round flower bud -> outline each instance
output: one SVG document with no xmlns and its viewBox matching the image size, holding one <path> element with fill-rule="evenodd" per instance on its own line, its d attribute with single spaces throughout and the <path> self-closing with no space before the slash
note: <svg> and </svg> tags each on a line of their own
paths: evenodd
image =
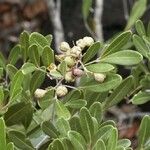
<svg viewBox="0 0 150 150">
<path fill-rule="evenodd" d="M 58 97 L 62 97 L 65 96 L 68 92 L 68 90 L 65 86 L 61 85 L 57 87 L 56 90 L 56 94 Z"/>
<path fill-rule="evenodd" d="M 87 37 L 87 36 L 83 38 L 83 40 L 85 44 L 85 45 L 89 47 L 90 46 L 94 43 L 94 39 L 91 37 Z"/>
<path fill-rule="evenodd" d="M 34 96 L 37 98 L 41 98 L 45 95 L 47 91 L 42 89 L 36 89 L 35 93 L 34 91 Z"/>
<path fill-rule="evenodd" d="M 86 44 L 83 39 L 78 39 L 80 40 L 76 41 L 76 45 L 82 49 L 85 49 L 83 48 L 87 45 Z"/>
<path fill-rule="evenodd" d="M 61 42 L 60 46 L 60 50 L 64 52 L 66 52 L 70 50 L 70 47 L 68 43 L 66 42 Z"/>
<path fill-rule="evenodd" d="M 105 79 L 106 77 L 106 75 L 99 73 L 94 73 L 94 79 L 97 81 L 102 83 Z"/>
<path fill-rule="evenodd" d="M 68 66 L 71 67 L 75 65 L 75 61 L 74 58 L 70 57 L 72 56 L 67 56 L 67 58 L 66 56 L 64 60 Z"/>
<path fill-rule="evenodd" d="M 64 60 L 65 56 L 64 54 L 59 54 L 61 55 L 55 55 L 56 60 L 60 62 Z"/>
<path fill-rule="evenodd" d="M 65 80 L 68 82 L 74 82 L 74 80 L 75 80 L 73 75 L 71 71 L 70 71 L 66 73 L 65 76 Z"/>
<path fill-rule="evenodd" d="M 84 73 L 84 71 L 78 68 L 74 68 L 72 71 L 73 75 L 79 77 L 81 77 Z"/>
<path fill-rule="evenodd" d="M 82 50 L 81 49 L 79 46 L 73 46 L 71 50 L 71 54 L 73 54 L 73 56 L 78 57 L 80 56 Z"/>
</svg>

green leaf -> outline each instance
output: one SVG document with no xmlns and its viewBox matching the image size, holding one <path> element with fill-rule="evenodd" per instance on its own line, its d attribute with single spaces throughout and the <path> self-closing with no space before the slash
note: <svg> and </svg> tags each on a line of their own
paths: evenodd
<svg viewBox="0 0 150 150">
<path fill-rule="evenodd" d="M 85 140 L 81 134 L 75 131 L 69 131 L 68 133 L 68 137 L 73 145 L 75 149 L 76 150 L 87 150 L 86 144 Z"/>
<path fill-rule="evenodd" d="M 52 149 L 48 149 L 51 150 L 65 150 L 62 142 L 60 139 L 55 139 L 52 143 Z"/>
<path fill-rule="evenodd" d="M 47 121 L 46 121 L 42 123 L 41 127 L 44 133 L 52 138 L 57 138 L 59 136 L 59 132 L 58 131 L 52 123 L 53 122 Z"/>
<path fill-rule="evenodd" d="M 86 106 L 87 103 L 86 100 L 82 99 L 73 99 L 75 100 L 71 100 L 66 103 L 65 102 L 65 106 L 72 108 L 78 109 L 82 107 Z"/>
<path fill-rule="evenodd" d="M 27 60 L 27 53 L 29 45 L 29 33 L 27 31 L 23 31 L 20 35 L 20 40 L 19 38 L 20 41 L 19 42 L 21 46 L 22 53 L 24 62 Z"/>
<path fill-rule="evenodd" d="M 24 63 L 21 69 L 22 73 L 25 75 L 31 73 L 36 70 L 36 66 L 32 63 L 26 62 L 28 63 Z"/>
<path fill-rule="evenodd" d="M 103 83 L 100 83 L 91 78 L 85 78 L 85 76 L 83 80 L 83 77 L 81 80 L 83 81 L 80 81 L 85 83 L 82 83 L 80 88 L 83 89 L 89 90 L 90 91 L 99 92 L 103 92 L 108 91 L 114 88 L 120 84 L 122 79 L 120 75 L 114 74 L 110 74 L 106 76 L 106 78 Z"/>
<path fill-rule="evenodd" d="M 139 129 L 139 133 L 138 136 L 139 134 L 138 139 L 138 150 L 142 150 L 143 149 L 144 150 L 145 146 L 144 146 L 146 143 L 150 138 L 150 116 L 146 116 L 148 115 L 144 116 L 144 118 L 143 118 Z"/>
<path fill-rule="evenodd" d="M 98 123 L 100 123 L 102 119 L 102 107 L 100 102 L 94 102 L 90 107 L 89 109 L 90 113 L 92 116 L 93 117 L 97 119 Z"/>
<path fill-rule="evenodd" d="M 13 79 L 14 75 L 17 73 L 18 69 L 14 66 L 10 64 L 9 63 L 6 67 L 6 70 L 8 75 L 10 79 Z"/>
<path fill-rule="evenodd" d="M 56 123 L 56 126 L 58 130 L 62 137 L 63 135 L 65 137 L 67 135 L 68 131 L 72 130 L 71 129 L 68 121 L 63 118 L 59 118 Z"/>
<path fill-rule="evenodd" d="M 99 139 L 94 146 L 92 150 L 106 150 L 106 148 L 105 144 L 103 140 Z"/>
<path fill-rule="evenodd" d="M 136 48 L 143 56 L 147 57 L 147 55 L 149 51 L 148 47 L 146 45 L 141 37 L 137 35 L 134 35 L 133 38 L 133 42 Z"/>
<path fill-rule="evenodd" d="M 6 150 L 14 150 L 14 144 L 11 142 L 10 141 L 7 145 Z"/>
<path fill-rule="evenodd" d="M 133 78 L 134 77 L 130 76 L 128 77 L 122 81 L 122 82 L 113 92 L 106 100 L 105 102 L 104 100 L 104 108 L 102 109 L 108 110 L 106 109 L 114 105 L 119 103 L 131 90 L 133 86 Z"/>
<path fill-rule="evenodd" d="M 29 121 L 28 126 L 30 123 L 32 118 L 30 117 L 32 108 L 30 103 L 19 102 L 21 103 L 17 103 L 8 108 L 8 110 L 5 114 L 4 117 L 6 125 L 9 126 L 14 125 L 20 123 L 26 119 L 31 119 L 27 121 Z M 27 117 L 29 118 L 26 118 Z"/>
<path fill-rule="evenodd" d="M 43 110 L 50 106 L 53 102 L 54 96 L 54 91 L 55 90 L 51 89 L 49 90 L 48 90 L 44 96 L 45 97 L 40 98 L 38 104 L 39 102 L 39 104 L 42 109 Z"/>
<path fill-rule="evenodd" d="M 131 37 L 132 33 L 131 31 L 127 31 L 122 33 L 114 39 L 104 51 L 104 54 L 103 52 L 102 57 L 105 57 L 106 56 L 114 53 L 120 51 L 123 46 L 125 46 Z"/>
<path fill-rule="evenodd" d="M 139 53 L 135 51 L 129 50 L 122 50 L 124 51 L 120 51 L 107 56 L 101 59 L 100 61 L 103 62 L 115 64 L 122 65 L 135 65 L 142 61 L 142 55 Z"/>
<path fill-rule="evenodd" d="M 36 44 L 38 46 L 39 54 L 41 55 L 43 51 L 43 49 L 45 46 L 49 46 L 50 44 L 48 40 L 41 34 L 36 32 L 32 32 L 34 33 L 30 34 L 29 41 L 30 45 Z"/>
<path fill-rule="evenodd" d="M 137 20 L 139 21 L 136 21 L 135 26 L 137 33 L 141 36 L 146 35 L 146 33 L 144 25 L 141 20 Z"/>
<path fill-rule="evenodd" d="M 54 63 L 54 52 L 50 47 L 46 46 L 46 48 L 45 46 L 42 54 L 42 63 L 43 61 L 44 66 L 48 67 L 51 63 Z"/>
<path fill-rule="evenodd" d="M 31 79 L 30 86 L 30 90 L 31 94 L 34 94 L 35 90 L 40 87 L 43 82 L 45 78 L 45 73 L 39 70 L 38 70 L 34 72 L 32 78 Z"/>
<path fill-rule="evenodd" d="M 1 67 L 5 68 L 6 64 L 6 60 L 1 51 L 0 53 L 0 67 Z"/>
<path fill-rule="evenodd" d="M 127 148 L 131 145 L 131 141 L 128 139 L 120 139 L 119 141 L 118 139 L 117 145 L 120 146 L 124 146 L 122 147 Z"/>
<path fill-rule="evenodd" d="M 83 62 L 85 63 L 92 59 L 98 52 L 100 50 L 101 46 L 100 42 L 95 42 L 94 44 L 89 47 L 83 57 Z M 83 0 L 85 1 L 87 0 Z"/>
<path fill-rule="evenodd" d="M 50 45 L 51 45 L 53 38 L 54 37 L 50 34 L 46 35 L 45 37 L 47 40 L 49 44 Z"/>
<path fill-rule="evenodd" d="M 91 114 L 90 113 L 87 108 L 83 107 L 82 107 L 80 111 L 80 116 L 79 114 L 80 118 L 80 123 L 82 130 L 84 136 L 88 143 L 91 143 L 93 137 L 94 131 L 94 126 Z"/>
<path fill-rule="evenodd" d="M 40 64 L 40 55 L 38 51 L 38 46 L 36 45 L 31 45 L 28 50 L 28 55 L 29 57 L 31 62 L 37 66 L 41 65 Z"/>
<path fill-rule="evenodd" d="M 59 69 L 60 73 L 64 76 L 65 76 L 67 68 L 67 65 L 65 61 L 62 61 L 60 64 Z"/>
<path fill-rule="evenodd" d="M 11 49 L 8 59 L 8 63 L 13 64 L 11 65 L 15 65 L 19 58 L 20 58 L 21 46 L 19 45 L 17 45 Z"/>
<path fill-rule="evenodd" d="M 137 95 L 136 93 L 132 99 L 132 103 L 136 105 L 140 105 L 145 103 L 149 101 L 150 101 L 150 92 L 143 92 L 145 91 L 141 92 L 141 91 L 137 93 Z"/>
<path fill-rule="evenodd" d="M 34 149 L 31 143 L 25 136 L 22 132 L 15 131 L 11 130 L 13 131 L 9 131 L 8 134 L 9 139 L 16 145 L 14 146 L 16 146 L 21 149 L 30 150 L 34 150 Z"/>
<path fill-rule="evenodd" d="M 20 70 L 14 75 L 14 76 L 11 82 L 10 91 L 10 100 L 13 100 L 15 96 L 16 97 L 18 94 L 18 92 L 19 94 L 22 89 L 22 84 L 24 77 L 24 76 Z"/>
<path fill-rule="evenodd" d="M 6 132 L 5 129 L 6 131 L 5 123 L 3 119 L 4 118 L 0 118 L 0 148 L 1 150 L 5 150 L 6 148 Z"/>
<path fill-rule="evenodd" d="M 86 20 L 89 14 L 92 3 L 92 0 L 83 0 L 82 6 L 82 10 L 83 18 Z"/>
<path fill-rule="evenodd" d="M 0 107 L 3 102 L 4 100 L 4 95 L 3 86 L 0 86 Z"/>
<path fill-rule="evenodd" d="M 117 129 L 115 128 L 114 127 L 111 131 L 111 133 L 109 137 L 108 143 L 106 147 L 107 150 L 114 150 L 115 149 L 117 145 L 118 133 Z"/>
<path fill-rule="evenodd" d="M 57 100 L 56 101 L 56 105 L 55 103 L 56 107 L 56 113 L 58 118 L 64 117 L 63 118 L 68 120 L 71 116 L 69 111 L 66 107 L 61 101 Z"/>
<path fill-rule="evenodd" d="M 127 30 L 131 28 L 138 19 L 143 15 L 146 10 L 147 4 L 147 0 L 139 0 L 134 3 L 136 4 L 134 4 L 130 14 L 130 17 L 129 18 L 125 29 Z"/>
<path fill-rule="evenodd" d="M 95 63 L 97 64 L 92 64 L 86 67 L 86 69 L 92 72 L 97 73 L 103 73 L 108 72 L 114 69 L 114 66 L 110 64 L 106 63 Z"/>
</svg>

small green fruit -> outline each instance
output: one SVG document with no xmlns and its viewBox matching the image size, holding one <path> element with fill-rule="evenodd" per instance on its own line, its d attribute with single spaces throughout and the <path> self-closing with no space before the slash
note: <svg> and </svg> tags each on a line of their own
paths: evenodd
<svg viewBox="0 0 150 150">
<path fill-rule="evenodd" d="M 73 75 L 71 71 L 70 71 L 66 73 L 65 76 L 65 80 L 68 82 L 74 82 L 74 80 L 75 80 Z"/>
</svg>

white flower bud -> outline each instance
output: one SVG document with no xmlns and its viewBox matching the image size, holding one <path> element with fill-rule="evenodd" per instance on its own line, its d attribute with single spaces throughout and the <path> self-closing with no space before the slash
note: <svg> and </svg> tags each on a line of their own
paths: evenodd
<svg viewBox="0 0 150 150">
<path fill-rule="evenodd" d="M 84 73 L 84 71 L 78 68 L 74 68 L 72 71 L 74 76 L 81 77 Z"/>
<path fill-rule="evenodd" d="M 62 97 L 65 96 L 68 92 L 68 90 L 65 86 L 61 85 L 57 87 L 56 90 L 56 94 L 58 97 Z"/>
<path fill-rule="evenodd" d="M 66 56 L 64 60 L 68 66 L 71 67 L 75 65 L 75 61 L 74 58 L 70 57 L 72 56 L 67 56 L 67 58 Z"/>
<path fill-rule="evenodd" d="M 79 57 L 81 53 L 82 50 L 81 49 L 79 46 L 73 46 L 70 52 L 71 52 L 71 55 L 72 53 L 74 57 Z"/>
<path fill-rule="evenodd" d="M 64 52 L 66 52 L 70 50 L 70 47 L 68 43 L 66 42 L 61 42 L 60 46 L 60 50 Z"/>
<path fill-rule="evenodd" d="M 99 73 L 94 73 L 94 79 L 97 81 L 102 83 L 105 79 L 106 77 L 106 75 Z"/>
<path fill-rule="evenodd" d="M 34 91 L 34 96 L 37 98 L 41 98 L 45 95 L 47 91 L 42 89 L 36 89 L 35 93 Z"/>
<path fill-rule="evenodd" d="M 91 37 L 87 37 L 87 36 L 83 38 L 83 40 L 85 44 L 85 45 L 89 47 L 90 46 L 94 43 L 94 39 Z"/>
<path fill-rule="evenodd" d="M 65 80 L 68 82 L 74 82 L 74 80 L 75 80 L 73 75 L 71 71 L 70 71 L 66 73 L 65 76 Z"/>
<path fill-rule="evenodd" d="M 76 41 L 76 45 L 82 49 L 85 49 L 83 48 L 87 45 L 86 44 L 83 39 L 78 39 L 80 40 Z"/>
</svg>

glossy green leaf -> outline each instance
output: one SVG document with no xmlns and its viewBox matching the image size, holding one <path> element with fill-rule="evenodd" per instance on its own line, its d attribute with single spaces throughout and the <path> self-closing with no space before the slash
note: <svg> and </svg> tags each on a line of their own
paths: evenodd
<svg viewBox="0 0 150 150">
<path fill-rule="evenodd" d="M 146 115 L 147 116 L 143 116 L 145 117 L 143 118 L 139 129 L 138 140 L 138 150 L 142 150 L 143 149 L 144 150 L 145 148 L 145 146 L 144 146 L 146 143 L 150 138 L 150 116 Z"/>
<path fill-rule="evenodd" d="M 6 150 L 14 150 L 14 144 L 11 142 L 10 141 L 7 145 Z"/>
<path fill-rule="evenodd" d="M 131 31 L 127 31 L 122 33 L 114 39 L 104 51 L 104 54 L 103 52 L 102 57 L 115 53 L 121 50 L 122 47 L 125 46 L 131 37 L 132 33 Z"/>
<path fill-rule="evenodd" d="M 5 123 L 3 119 L 4 118 L 0 118 L 0 150 L 4 150 L 3 149 L 5 150 L 6 148 L 6 132 L 5 129 L 6 131 Z"/>
<path fill-rule="evenodd" d="M 71 100 L 66 103 L 65 102 L 65 106 L 72 108 L 78 109 L 79 108 L 86 106 L 87 103 L 86 100 L 82 99 L 73 99 L 75 100 Z"/>
<path fill-rule="evenodd" d="M 113 64 L 124 65 L 135 65 L 141 62 L 142 60 L 142 55 L 139 53 L 135 51 L 129 50 L 122 50 L 124 51 L 120 51 L 107 56 L 101 59 L 101 60 L 99 61 Z"/>
<path fill-rule="evenodd" d="M 89 90 L 90 91 L 99 92 L 103 92 L 108 91 L 114 88 L 120 84 L 122 79 L 120 75 L 114 74 L 109 74 L 111 75 L 107 75 L 106 78 L 103 83 L 100 83 L 91 78 L 85 78 L 81 80 L 83 81 L 80 81 L 85 83 L 82 83 L 80 88 L 83 89 Z"/>
<path fill-rule="evenodd" d="M 90 143 L 92 140 L 94 132 L 94 126 L 91 114 L 90 113 L 87 108 L 83 107 L 82 107 L 80 111 L 80 116 L 79 114 L 80 118 L 80 123 L 82 130 L 84 136 L 87 142 Z"/>
<path fill-rule="evenodd" d="M 88 16 L 90 11 L 90 8 L 92 4 L 92 0 L 83 0 L 82 6 L 82 10 L 83 18 L 86 19 L 87 19 Z"/>
<path fill-rule="evenodd" d="M 25 62 L 21 69 L 21 70 L 24 75 L 31 73 L 36 70 L 36 66 L 32 63 L 27 62 L 26 64 Z"/>
<path fill-rule="evenodd" d="M 103 73 L 108 72 L 114 69 L 114 66 L 110 64 L 106 63 L 95 63 L 97 64 L 92 64 L 86 67 L 86 69 L 92 72 L 97 73 Z"/>
<path fill-rule="evenodd" d="M 100 123 L 102 119 L 102 106 L 100 102 L 94 102 L 90 107 L 89 109 L 90 113 L 92 116 L 93 118 L 94 116 L 97 120 L 99 124 Z"/>
<path fill-rule="evenodd" d="M 63 118 L 59 118 L 56 123 L 56 126 L 60 134 L 60 135 L 65 137 L 67 135 L 68 131 L 72 130 L 71 129 L 68 121 Z"/>
<path fill-rule="evenodd" d="M 138 92 L 137 95 L 136 93 L 132 99 L 132 103 L 136 105 L 144 104 L 145 103 L 149 101 L 150 101 L 150 92 L 140 92 L 142 91 Z"/>
<path fill-rule="evenodd" d="M 136 21 L 135 26 L 137 33 L 141 36 L 146 35 L 146 33 L 144 25 L 142 21 L 141 20 L 137 20 L 139 21 Z"/>
<path fill-rule="evenodd" d="M 117 145 L 118 133 L 116 128 L 113 128 L 109 137 L 108 143 L 106 147 L 107 150 L 114 150 L 115 149 Z"/>
<path fill-rule="evenodd" d="M 0 106 L 3 102 L 4 100 L 4 95 L 3 86 L 0 86 Z"/>
<path fill-rule="evenodd" d="M 45 73 L 39 70 L 38 70 L 34 72 L 32 78 L 31 77 L 30 87 L 30 91 L 32 95 L 38 87 L 39 88 L 43 82 L 45 78 Z"/>
<path fill-rule="evenodd" d="M 54 63 L 54 53 L 52 49 L 50 47 L 46 46 L 46 48 L 45 46 L 42 54 L 42 61 L 44 65 L 44 66 L 48 67 L 51 63 Z"/>
<path fill-rule="evenodd" d="M 29 45 L 29 33 L 27 31 L 23 31 L 20 35 L 20 40 L 19 38 L 20 42 L 19 40 L 21 47 L 22 52 L 24 63 L 27 59 L 27 53 Z"/>
<path fill-rule="evenodd" d="M 134 3 L 136 4 L 134 4 L 130 14 L 130 17 L 129 18 L 125 29 L 127 30 L 131 28 L 137 20 L 138 19 L 143 15 L 146 9 L 147 1 L 148 0 L 139 0 Z"/>
<path fill-rule="evenodd" d="M 95 42 L 94 44 L 89 47 L 83 57 L 83 62 L 85 63 L 92 59 L 98 52 L 100 50 L 101 46 L 100 42 Z M 85 1 L 86 1 L 87 0 L 85 0 Z"/>
<path fill-rule="evenodd" d="M 17 124 L 22 122 L 26 119 L 28 119 L 28 123 L 29 121 L 28 126 L 30 123 L 32 118 L 30 118 L 30 114 L 32 116 L 31 110 L 32 110 L 31 104 L 29 103 L 19 102 L 21 103 L 17 103 L 13 105 L 10 107 L 9 108 L 7 112 L 5 113 L 4 117 L 6 125 L 9 126 Z"/>
<path fill-rule="evenodd" d="M 66 107 L 61 101 L 57 100 L 56 101 L 56 105 L 55 103 L 56 109 L 56 113 L 58 118 L 62 118 L 61 117 L 68 120 L 71 116 L 69 111 Z"/>
<path fill-rule="evenodd" d="M 41 34 L 36 32 L 32 32 L 34 33 L 30 34 L 29 41 L 30 45 L 36 44 L 38 46 L 39 54 L 41 55 L 43 51 L 43 49 L 45 46 L 49 46 L 50 44 L 48 40 Z"/>
<path fill-rule="evenodd" d="M 14 75 L 17 73 L 18 69 L 14 66 L 10 64 L 9 63 L 6 67 L 6 70 L 8 75 L 10 79 L 13 79 Z"/>
<path fill-rule="evenodd" d="M 94 146 L 92 150 L 106 150 L 106 148 L 105 144 L 103 140 L 99 139 Z"/>
<path fill-rule="evenodd" d="M 28 55 L 29 57 L 31 62 L 37 66 L 41 65 L 40 64 L 40 55 L 38 51 L 38 46 L 36 45 L 31 45 L 28 50 Z"/>
<path fill-rule="evenodd" d="M 69 131 L 68 134 L 68 136 L 70 140 L 73 145 L 75 150 L 87 150 L 86 144 L 85 140 L 81 134 L 75 131 Z"/>
<path fill-rule="evenodd" d="M 57 138 L 59 136 L 59 132 L 58 131 L 52 123 L 53 122 L 47 121 L 46 121 L 42 123 L 41 127 L 44 133 L 52 138 Z"/>
<path fill-rule="evenodd" d="M 16 95 L 18 95 L 18 93 L 20 93 L 22 87 L 22 83 L 24 78 L 24 76 L 20 70 L 14 75 L 14 76 L 11 82 L 10 91 L 10 100 L 13 100 Z"/>
<path fill-rule="evenodd" d="M 8 59 L 8 63 L 14 65 L 15 65 L 19 58 L 20 58 L 21 46 L 19 45 L 17 45 L 11 49 Z"/>
<path fill-rule="evenodd" d="M 122 81 L 122 82 L 113 92 L 106 100 L 105 102 L 104 100 L 104 108 L 105 110 L 110 107 L 116 104 L 117 104 L 129 93 L 133 86 L 133 78 L 134 77 L 130 76 L 128 77 Z"/>
<path fill-rule="evenodd" d="M 8 134 L 9 139 L 14 143 L 16 147 L 27 150 L 34 150 L 34 149 L 31 143 L 25 136 L 22 132 L 15 131 L 11 130 L 13 131 L 9 131 Z"/>
</svg>

